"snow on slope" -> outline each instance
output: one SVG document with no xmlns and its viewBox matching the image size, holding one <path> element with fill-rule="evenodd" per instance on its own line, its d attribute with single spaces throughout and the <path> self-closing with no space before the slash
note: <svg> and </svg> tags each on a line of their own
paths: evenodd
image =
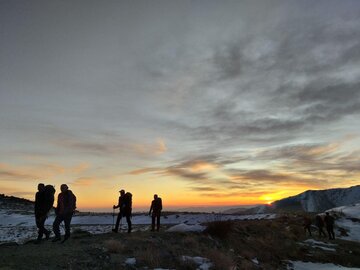
<svg viewBox="0 0 360 270">
<path fill-rule="evenodd" d="M 338 237 L 345 240 L 354 241 L 360 242 L 360 203 L 356 204 L 347 206 L 343 206 L 331 209 L 328 211 L 335 214 L 339 217 L 336 221 L 336 226 L 338 229 L 336 232 L 338 235 Z M 340 233 L 339 228 L 341 228 L 345 230 L 347 235 L 345 235 Z"/>
<path fill-rule="evenodd" d="M 360 186 L 355 186 L 348 188 L 341 188 L 322 190 L 309 190 L 295 196 L 290 197 L 274 202 L 273 204 L 276 209 L 292 209 L 303 210 L 309 212 L 320 212 L 325 211 L 328 209 L 345 205 L 350 205 L 356 203 L 360 203 Z"/>
<path fill-rule="evenodd" d="M 33 215 L 9 214 L 10 211 L 0 210 L 0 242 L 14 242 L 22 243 L 27 240 L 34 238 L 36 238 L 37 234 L 34 217 Z M 222 220 L 235 220 L 258 219 L 270 219 L 275 217 L 274 214 L 244 215 L 230 215 L 208 214 L 179 214 L 181 213 L 163 216 L 161 222 L 165 225 L 172 225 L 183 224 L 179 227 L 186 228 L 190 228 L 189 225 L 200 225 L 198 226 L 191 226 L 192 229 L 199 226 L 203 223 Z M 78 228 L 96 234 L 110 232 L 116 217 L 113 217 L 112 214 L 101 214 L 97 215 L 93 213 L 88 215 L 75 215 L 72 220 L 71 224 L 73 229 Z M 134 215 L 132 218 L 132 225 L 151 225 L 151 218 L 147 215 Z M 55 217 L 54 215 L 50 215 L 45 224 L 48 229 L 50 229 Z M 147 226 L 143 227 L 138 230 L 148 230 Z M 122 219 L 123 227 L 126 222 Z M 175 227 L 174 231 L 180 229 Z"/>
</svg>

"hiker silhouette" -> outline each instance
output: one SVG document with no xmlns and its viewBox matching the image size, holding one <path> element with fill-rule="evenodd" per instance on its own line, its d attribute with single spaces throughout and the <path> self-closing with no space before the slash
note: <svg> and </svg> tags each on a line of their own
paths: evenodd
<svg viewBox="0 0 360 270">
<path fill-rule="evenodd" d="M 149 216 L 150 214 L 152 218 L 152 227 L 151 231 L 154 231 L 155 229 L 155 220 L 156 218 L 157 227 L 157 231 L 161 230 L 160 229 L 160 219 L 162 208 L 162 199 L 156 194 L 154 194 L 154 199 L 151 204 L 149 212 Z"/>
<path fill-rule="evenodd" d="M 70 226 L 71 220 L 76 208 L 76 197 L 68 187 L 66 184 L 61 184 L 61 193 L 59 193 L 57 202 L 57 206 L 55 210 L 56 217 L 53 223 L 53 230 L 55 234 L 55 239 L 54 237 L 53 242 L 59 241 L 61 240 L 60 229 L 60 225 L 64 220 L 65 228 L 65 235 L 64 239 L 62 243 L 66 241 L 70 236 Z"/>
<path fill-rule="evenodd" d="M 323 229 L 324 225 L 324 221 L 322 217 L 320 215 L 316 215 L 315 220 L 315 225 L 317 226 L 319 234 L 319 238 L 320 237 L 323 235 L 325 238 L 326 236 L 326 235 Z"/>
<path fill-rule="evenodd" d="M 122 217 L 126 217 L 126 219 L 128 226 L 128 233 L 131 233 L 132 227 L 131 219 L 132 205 L 132 195 L 129 191 L 125 193 L 125 190 L 122 189 L 118 192 L 120 192 L 120 194 L 117 205 L 113 205 L 113 209 L 115 209 L 119 208 L 119 212 L 117 218 L 115 228 L 111 230 L 116 233 L 118 232 L 120 223 Z"/>
<path fill-rule="evenodd" d="M 334 226 L 334 217 L 329 214 L 329 212 L 326 212 L 326 216 L 324 217 L 324 221 L 326 226 L 327 232 L 330 240 L 334 240 L 335 239 Z"/>
<path fill-rule="evenodd" d="M 306 234 L 307 231 L 311 237 L 312 236 L 311 229 L 311 219 L 308 217 L 304 215 L 303 220 L 303 226 Z"/>
<path fill-rule="evenodd" d="M 54 197 L 55 190 L 53 186 L 49 185 L 45 186 L 43 183 L 39 183 L 38 186 L 38 191 L 35 196 L 35 204 L 34 208 L 36 225 L 38 229 L 38 236 L 36 241 L 34 242 L 38 244 L 41 243 L 42 238 L 45 233 L 46 240 L 47 238 L 48 240 L 51 233 L 51 232 L 46 229 L 45 226 L 45 221 L 46 221 L 49 210 L 53 207 Z"/>
</svg>

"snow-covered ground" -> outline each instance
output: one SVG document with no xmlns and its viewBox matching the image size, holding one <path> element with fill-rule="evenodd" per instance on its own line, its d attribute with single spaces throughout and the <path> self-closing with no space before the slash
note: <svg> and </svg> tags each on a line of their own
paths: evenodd
<svg viewBox="0 0 360 270">
<path fill-rule="evenodd" d="M 336 219 L 336 220 L 335 224 L 337 228 L 341 228 L 346 230 L 347 236 L 341 235 L 340 231 L 336 229 L 336 236 L 341 239 L 360 242 L 360 203 L 348 206 L 343 206 L 332 209 L 328 211 L 334 213 L 340 218 Z"/>
<path fill-rule="evenodd" d="M 184 214 L 179 213 L 161 217 L 161 223 L 165 225 L 176 225 L 169 229 L 169 231 L 202 231 L 205 227 L 200 225 L 200 224 L 213 221 L 225 220 L 270 219 L 275 218 L 274 214 L 240 215 L 203 214 Z M 35 224 L 35 220 L 33 215 L 23 214 L 9 214 L 9 211 L 0 210 L 0 242 L 14 242 L 22 243 L 30 239 L 36 238 L 37 234 L 37 230 Z M 110 232 L 116 217 L 111 214 L 96 214 L 92 213 L 88 214 L 75 215 L 72 220 L 72 229 L 80 229 L 94 234 L 101 233 Z M 148 230 L 151 223 L 151 218 L 147 215 L 134 215 L 132 218 L 133 225 L 146 225 L 144 226 L 135 226 L 135 230 Z M 49 229 L 51 229 L 55 216 L 51 214 L 46 221 L 45 226 Z M 126 227 L 126 222 L 123 218 L 122 222 L 124 227 Z"/>
<path fill-rule="evenodd" d="M 338 265 L 327 263 L 324 264 L 322 263 L 302 262 L 300 261 L 290 261 L 289 263 L 288 270 L 355 270 L 360 268 L 350 268 Z"/>
</svg>

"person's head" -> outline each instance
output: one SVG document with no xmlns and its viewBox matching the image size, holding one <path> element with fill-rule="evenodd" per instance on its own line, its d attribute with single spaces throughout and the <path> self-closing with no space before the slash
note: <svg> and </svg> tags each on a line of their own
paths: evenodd
<svg viewBox="0 0 360 270">
<path fill-rule="evenodd" d="M 155 200 L 159 197 L 158 196 L 157 194 L 154 194 L 154 198 Z"/>
<path fill-rule="evenodd" d="M 68 186 L 66 184 L 62 184 L 60 188 L 62 193 L 63 192 L 64 192 L 68 190 Z"/>
<path fill-rule="evenodd" d="M 45 186 L 43 183 L 39 183 L 38 186 L 38 191 L 40 191 L 44 190 Z"/>
<path fill-rule="evenodd" d="M 119 191 L 121 195 L 124 195 L 125 194 L 125 190 L 122 189 Z"/>
<path fill-rule="evenodd" d="M 326 212 L 326 215 L 329 216 L 329 212 Z"/>
</svg>

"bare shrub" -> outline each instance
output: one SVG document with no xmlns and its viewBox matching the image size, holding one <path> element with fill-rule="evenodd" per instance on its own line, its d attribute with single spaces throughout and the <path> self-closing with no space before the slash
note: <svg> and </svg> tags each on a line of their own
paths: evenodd
<svg viewBox="0 0 360 270">
<path fill-rule="evenodd" d="M 196 237 L 190 236 L 185 236 L 182 242 L 183 242 L 183 246 L 186 247 L 191 247 L 192 250 L 196 250 L 198 251 L 200 247 L 199 241 L 196 241 L 198 240 L 194 238 Z"/>
<path fill-rule="evenodd" d="M 148 267 L 153 268 L 160 267 L 161 263 L 161 255 L 160 251 L 156 248 L 152 248 L 150 247 L 146 249 L 142 249 L 138 250 L 135 252 L 136 258 L 138 258 L 142 263 Z"/>
<path fill-rule="evenodd" d="M 233 259 L 232 256 L 226 254 L 218 250 L 210 250 L 207 255 L 207 258 L 213 263 L 214 267 L 214 269 L 225 270 L 231 270 L 236 269 L 236 264 Z"/>
<path fill-rule="evenodd" d="M 189 260 L 179 260 L 178 262 L 177 269 L 182 270 L 194 270 L 198 269 L 198 265 L 193 261 Z"/>
<path fill-rule="evenodd" d="M 108 240 L 104 242 L 105 248 L 109 251 L 107 252 L 114 253 L 119 253 L 124 250 L 124 246 L 121 242 L 114 240 Z"/>
<path fill-rule="evenodd" d="M 207 227 L 204 232 L 209 234 L 212 236 L 219 237 L 217 238 L 223 239 L 227 238 L 234 226 L 234 225 L 233 221 L 215 221 L 207 224 Z"/>
</svg>

